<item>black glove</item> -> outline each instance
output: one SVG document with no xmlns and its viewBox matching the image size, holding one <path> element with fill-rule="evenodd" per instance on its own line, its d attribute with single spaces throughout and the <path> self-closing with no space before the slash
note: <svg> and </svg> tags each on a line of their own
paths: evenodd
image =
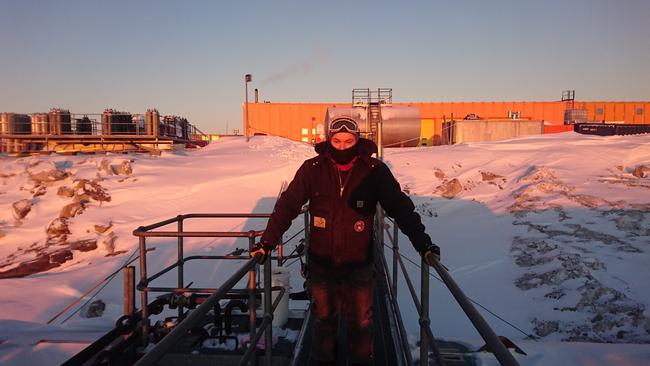
<svg viewBox="0 0 650 366">
<path fill-rule="evenodd" d="M 439 262 L 441 258 L 440 249 L 436 244 L 430 243 L 421 253 L 422 257 L 424 261 L 427 265 L 432 266 L 434 262 L 434 260 Z"/>
<path fill-rule="evenodd" d="M 272 251 L 273 249 L 273 245 L 265 239 L 261 239 L 250 251 L 250 257 L 254 257 L 258 254 L 262 255 L 259 260 L 259 263 L 264 263 Z"/>
</svg>

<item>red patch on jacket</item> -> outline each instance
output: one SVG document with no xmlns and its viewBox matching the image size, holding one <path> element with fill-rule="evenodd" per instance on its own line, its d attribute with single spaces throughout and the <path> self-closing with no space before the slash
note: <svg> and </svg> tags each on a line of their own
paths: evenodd
<svg viewBox="0 0 650 366">
<path fill-rule="evenodd" d="M 365 228 L 365 223 L 363 220 L 359 220 L 354 223 L 354 230 L 357 232 L 362 232 Z"/>
</svg>

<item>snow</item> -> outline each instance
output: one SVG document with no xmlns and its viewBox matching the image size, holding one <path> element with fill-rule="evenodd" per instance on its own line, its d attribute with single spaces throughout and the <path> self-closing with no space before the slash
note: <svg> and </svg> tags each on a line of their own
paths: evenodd
<svg viewBox="0 0 650 366">
<path fill-rule="evenodd" d="M 582 364 L 589 365 L 643 365 L 650 357 L 650 178 L 631 175 L 637 166 L 650 166 L 650 136 L 586 136 L 570 132 L 502 141 L 423 148 L 385 149 L 385 158 L 405 192 L 411 196 L 431 237 L 442 247 L 442 260 L 468 297 L 480 304 L 479 310 L 497 334 L 507 336 L 529 354 L 516 356 L 522 365 Z M 86 156 L 0 157 L 0 273 L 17 269 L 23 263 L 42 257 L 59 258 L 60 265 L 25 277 L 0 279 L 0 365 L 59 364 L 112 327 L 122 311 L 121 273 L 95 296 L 107 304 L 102 316 L 89 319 L 73 313 L 88 297 L 50 324 L 46 324 L 63 308 L 135 256 L 138 242 L 132 230 L 185 213 L 232 212 L 270 212 L 283 181 L 290 181 L 301 162 L 315 154 L 309 145 L 280 138 L 255 136 L 248 144 L 241 138 L 225 138 L 200 150 L 167 152 L 160 156 L 115 154 Z M 434 335 L 478 347 L 484 344 L 445 287 L 432 277 L 430 314 Z M 193 287 L 212 287 L 237 265 L 195 262 L 187 266 L 186 278 L 195 281 Z M 226 239 L 185 239 L 185 254 L 224 254 L 248 246 L 244 240 Z M 264 220 L 188 220 L 185 230 L 218 231 L 264 229 Z M 147 242 L 154 250 L 147 256 L 150 273 L 175 261 L 175 240 L 160 238 Z M 400 276 L 399 301 L 407 328 L 417 340 L 418 322 L 404 279 Z M 45 232 L 64 206 L 80 202 L 82 210 L 67 220 L 69 234 Z M 419 264 L 419 259 L 402 234 L 398 237 L 403 255 Z M 539 340 L 531 340 L 480 307 L 484 307 Z M 24 218 L 16 218 L 12 204 L 27 207 L 26 200 L 33 203 Z M 405 261 L 413 282 L 419 290 L 419 270 L 411 262 Z M 82 252 L 72 245 L 81 241 L 95 242 L 97 248 Z M 291 268 L 294 288 L 302 281 L 296 264 Z M 175 274 L 161 277 L 161 284 L 174 284 Z M 302 228 L 299 217 L 285 238 Z M 496 364 L 490 355 L 481 355 L 484 364 Z M 74 341 L 65 343 L 38 342 L 43 339 Z M 96 195 L 96 184 L 111 198 Z M 75 196 L 66 196 L 63 187 L 71 188 Z"/>
</svg>

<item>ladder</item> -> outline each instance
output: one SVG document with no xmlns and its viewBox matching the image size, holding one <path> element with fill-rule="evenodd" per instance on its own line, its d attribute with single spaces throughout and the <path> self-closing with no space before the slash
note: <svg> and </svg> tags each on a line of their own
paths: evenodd
<svg viewBox="0 0 650 366">
<path fill-rule="evenodd" d="M 378 139 L 379 133 L 378 135 L 379 125 L 382 121 L 381 112 L 381 107 L 379 102 L 370 102 L 367 109 L 367 114 L 369 130 L 369 134 L 372 140 L 377 144 L 379 143 Z"/>
</svg>

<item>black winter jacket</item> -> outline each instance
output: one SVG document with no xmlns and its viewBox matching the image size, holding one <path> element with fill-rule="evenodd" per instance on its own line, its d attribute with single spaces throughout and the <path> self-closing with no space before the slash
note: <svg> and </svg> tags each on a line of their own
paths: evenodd
<svg viewBox="0 0 650 366">
<path fill-rule="evenodd" d="M 262 238 L 274 246 L 280 242 L 282 234 L 288 229 L 292 221 L 300 212 L 303 205 L 308 201 L 311 217 L 309 251 L 309 259 L 330 267 L 337 267 L 366 264 L 372 261 L 372 241 L 373 221 L 378 201 L 388 216 L 395 218 L 399 227 L 409 238 L 416 250 L 421 251 L 431 244 L 431 238 L 425 233 L 425 229 L 411 199 L 401 191 L 400 186 L 387 166 L 377 159 L 371 157 L 377 148 L 373 141 L 361 138 L 359 142 L 359 155 L 340 194 L 341 181 L 338 169 L 329 157 L 327 141 L 317 144 L 315 148 L 319 155 L 304 162 L 295 175 L 293 180 L 277 202 Z"/>
</svg>

